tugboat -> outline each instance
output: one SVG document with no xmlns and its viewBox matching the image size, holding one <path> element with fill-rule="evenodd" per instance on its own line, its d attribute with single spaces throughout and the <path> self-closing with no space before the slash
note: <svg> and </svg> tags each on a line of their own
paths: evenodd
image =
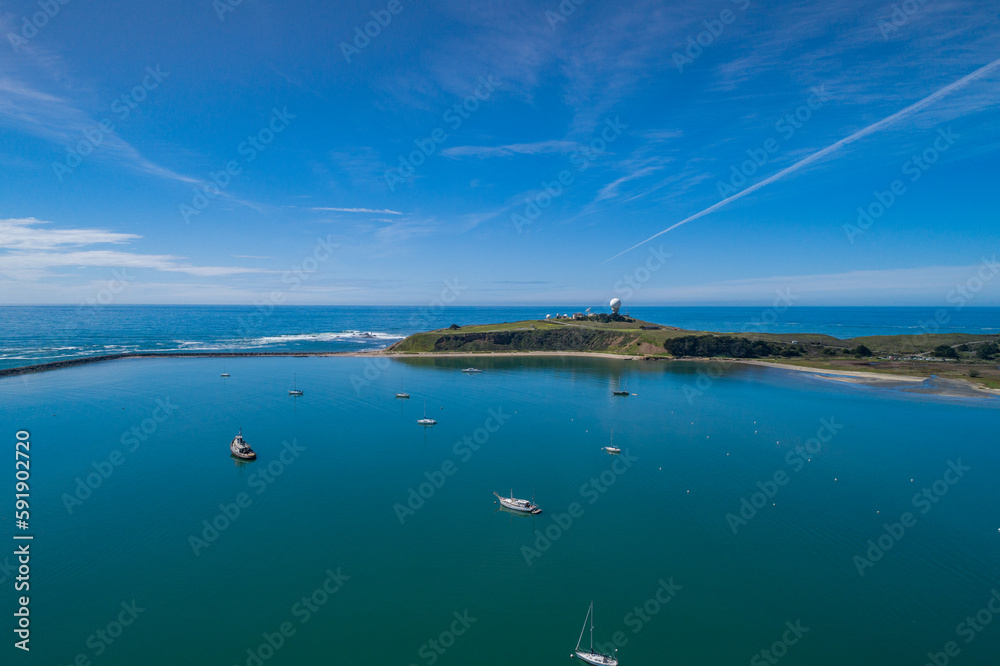
<svg viewBox="0 0 1000 666">
<path fill-rule="evenodd" d="M 242 436 L 241 428 L 237 435 L 232 441 L 230 447 L 232 457 L 243 460 L 256 460 L 257 456 L 256 454 L 247 443 Z"/>
<path fill-rule="evenodd" d="M 494 490 L 494 493 L 502 507 L 515 512 L 537 515 L 543 511 L 532 501 L 521 499 L 513 498 L 512 491 L 510 498 L 499 496 Z"/>
</svg>

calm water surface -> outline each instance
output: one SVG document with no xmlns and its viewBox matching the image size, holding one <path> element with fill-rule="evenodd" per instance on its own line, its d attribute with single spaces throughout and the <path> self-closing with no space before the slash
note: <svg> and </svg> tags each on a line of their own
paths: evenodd
<svg viewBox="0 0 1000 666">
<path fill-rule="evenodd" d="M 463 375 L 468 359 L 420 359 L 385 361 L 357 357 L 129 360 L 0 380 L 1 428 L 11 448 L 17 428 L 32 432 L 32 664 L 69 664 L 82 653 L 94 664 L 257 664 L 254 651 L 271 664 L 566 664 L 590 601 L 595 601 L 597 640 L 619 635 L 621 664 L 744 664 L 782 638 L 788 621 L 809 629 L 781 660 L 781 664 L 924 664 L 928 653 L 958 640 L 961 664 L 993 664 L 1000 651 L 1000 621 L 987 626 L 967 644 L 955 626 L 984 607 L 1000 583 L 1000 524 L 996 400 L 938 398 L 839 384 L 804 375 L 751 367 L 736 367 L 693 396 L 699 366 L 592 359 L 475 359 L 483 374 Z M 916 520 L 861 577 L 854 560 L 906 511 Z M 491 492 L 537 498 L 545 513 L 532 519 L 498 512 Z M 950 461 L 969 468 L 950 485 L 923 514 L 912 498 L 946 477 Z M 252 464 L 235 465 L 227 446 L 239 427 L 261 458 Z M 130 626 L 99 637 L 133 600 L 141 611 Z M 727 514 L 740 514 L 742 497 L 763 506 L 733 533 Z M 275 652 L 259 647 L 285 623 L 294 631 Z M 829 440 L 802 461 L 794 451 L 819 433 Z M 661 581 L 681 587 L 665 606 L 654 600 Z M 341 588 L 331 595 L 321 591 L 329 571 L 340 572 Z M 612 433 L 629 458 L 603 454 Z M 412 491 L 426 495 L 411 514 L 401 511 Z M 457 637 L 455 613 L 475 620 Z M 437 427 L 418 427 L 425 404 Z M 400 386 L 414 396 L 408 402 L 393 399 Z M 612 397 L 619 381 L 635 395 Z M 12 534 L 12 516 L 5 508 L 0 519 Z M 294 380 L 305 396 L 286 396 Z"/>
</svg>

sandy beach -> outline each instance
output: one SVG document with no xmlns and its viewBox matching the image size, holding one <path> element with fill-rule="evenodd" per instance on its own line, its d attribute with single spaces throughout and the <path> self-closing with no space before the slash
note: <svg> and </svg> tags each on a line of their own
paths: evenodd
<svg viewBox="0 0 1000 666">
<path fill-rule="evenodd" d="M 1000 391 L 965 380 L 944 378 L 936 376 L 927 378 L 885 373 L 814 368 L 789 364 L 752 360 L 734 360 L 735 363 L 808 373 L 818 377 L 832 381 L 885 388 L 900 388 L 908 392 L 921 393 L 957 397 L 980 397 L 1000 395 Z"/>
</svg>

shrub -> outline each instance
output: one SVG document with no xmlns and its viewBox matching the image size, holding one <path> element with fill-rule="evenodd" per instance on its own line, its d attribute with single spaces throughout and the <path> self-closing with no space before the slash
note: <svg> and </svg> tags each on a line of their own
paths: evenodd
<svg viewBox="0 0 1000 666">
<path fill-rule="evenodd" d="M 724 356 L 736 358 L 754 358 L 777 355 L 792 356 L 801 355 L 800 351 L 778 343 L 727 336 L 704 335 L 700 336 L 690 335 L 669 339 L 664 342 L 664 348 L 672 355 L 676 357 L 709 357 Z"/>
<path fill-rule="evenodd" d="M 1000 354 L 1000 347 L 993 341 L 980 345 L 976 353 L 979 359 L 988 360 L 993 358 L 998 354 Z"/>
<path fill-rule="evenodd" d="M 952 346 L 945 344 L 936 346 L 933 351 L 936 356 L 944 358 L 958 358 L 958 353 Z"/>
</svg>

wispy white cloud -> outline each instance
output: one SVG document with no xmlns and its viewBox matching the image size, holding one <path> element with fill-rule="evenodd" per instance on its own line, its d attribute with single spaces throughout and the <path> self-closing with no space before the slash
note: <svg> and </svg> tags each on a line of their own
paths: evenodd
<svg viewBox="0 0 1000 666">
<path fill-rule="evenodd" d="M 97 128 L 104 118 L 95 120 L 66 98 L 40 90 L 35 83 L 30 83 L 5 75 L 0 75 L 0 123 L 60 145 L 74 145 L 84 138 L 84 131 L 101 136 L 100 144 L 89 159 L 110 160 L 156 177 L 191 185 L 200 184 L 201 180 L 184 175 L 157 164 L 146 158 L 133 146 L 113 132 L 107 133 Z"/>
<path fill-rule="evenodd" d="M 639 169 L 616 180 L 602 187 L 597 196 L 595 201 L 600 201 L 617 197 L 619 193 L 619 187 L 626 182 L 637 179 L 656 172 L 663 168 L 651 166 Z"/>
<path fill-rule="evenodd" d="M 54 269 L 101 267 L 147 269 L 170 273 L 180 273 L 193 276 L 216 277 L 253 273 L 274 273 L 269 270 L 257 268 L 194 265 L 181 257 L 165 254 L 148 254 L 102 249 L 82 249 L 87 246 L 124 243 L 142 238 L 134 234 L 125 234 L 99 229 L 74 228 L 59 229 L 42 226 L 52 223 L 32 218 L 0 220 L 0 249 L 7 250 L 0 254 L 0 274 L 20 283 L 55 276 Z"/>
<path fill-rule="evenodd" d="M 65 146 L 75 146 L 85 139 L 96 147 L 83 159 L 109 162 L 162 180 L 189 186 L 204 186 L 210 183 L 202 179 L 185 175 L 151 160 L 133 145 L 123 139 L 116 130 L 120 120 L 112 114 L 94 115 L 84 110 L 74 97 L 89 98 L 93 93 L 70 88 L 68 68 L 60 56 L 47 50 L 33 42 L 15 57 L 0 48 L 0 127 L 7 127 L 51 142 L 61 149 Z M 239 198 L 231 192 L 224 190 L 218 195 L 223 199 L 264 212 L 259 204 Z M 52 178 L 67 178 L 65 170 L 58 173 L 52 166 Z M 166 80 L 162 85 L 169 85 L 169 72 L 163 72 L 157 68 Z M 109 123 L 113 129 L 109 132 L 101 128 L 101 123 Z M 147 73 L 140 68 L 136 75 L 141 81 Z M 53 165 L 65 159 L 62 152 Z M 86 138 L 98 136 L 100 140 Z"/>
<path fill-rule="evenodd" d="M 328 207 L 312 207 L 308 210 L 315 211 L 340 212 L 353 213 L 369 213 L 380 214 L 403 215 L 403 213 L 398 211 L 387 209 L 352 208 Z"/>
<path fill-rule="evenodd" d="M 950 291 L 977 275 L 983 264 L 955 266 L 930 266 L 873 270 L 857 270 L 838 273 L 786 275 L 747 278 L 693 285 L 682 285 L 644 290 L 642 298 L 662 302 L 707 303 L 736 302 L 770 303 L 777 292 L 792 293 L 800 304 L 871 304 L 897 303 L 944 304 Z M 976 305 L 996 305 L 1000 300 L 1000 281 L 984 283 L 984 288 L 976 294 Z"/>
<path fill-rule="evenodd" d="M 824 158 L 845 146 L 877 132 L 939 100 L 954 91 L 981 78 L 1000 66 L 999 58 L 910 105 L 884 118 L 861 129 L 842 139 L 819 150 L 783 169 L 773 175 L 682 220 L 615 255 L 604 262 L 610 261 L 662 235 L 712 212 L 732 202 L 742 198 L 807 166 Z"/>
<path fill-rule="evenodd" d="M 140 238 L 140 236 L 133 234 L 114 232 L 102 229 L 61 229 L 42 227 L 37 225 L 47 225 L 52 223 L 32 218 L 0 219 L 0 249 L 19 250 L 50 250 L 65 246 L 75 246 L 101 244 L 119 244 Z"/>
<path fill-rule="evenodd" d="M 505 157 L 517 154 L 524 155 L 533 155 L 549 153 L 566 153 L 581 149 L 581 145 L 573 141 L 555 140 L 539 141 L 541 142 L 511 144 L 494 146 L 459 146 L 443 150 L 441 154 L 450 157 L 476 157 L 480 158 L 499 157 Z"/>
</svg>

